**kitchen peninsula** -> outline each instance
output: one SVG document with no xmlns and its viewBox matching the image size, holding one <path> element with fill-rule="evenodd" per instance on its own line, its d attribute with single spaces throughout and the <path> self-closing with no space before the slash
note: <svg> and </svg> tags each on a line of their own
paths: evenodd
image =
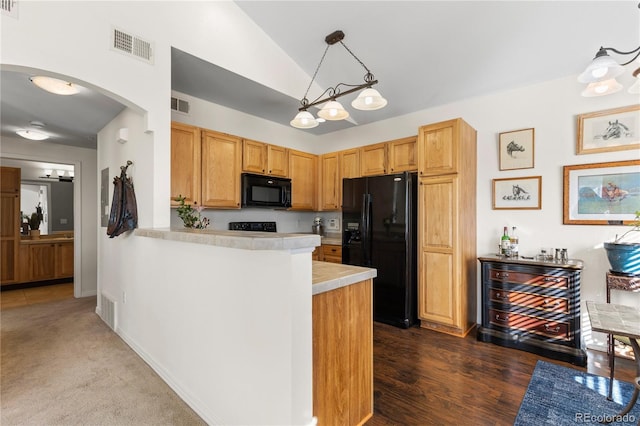
<svg viewBox="0 0 640 426">
<path fill-rule="evenodd" d="M 312 261 L 310 252 L 322 242 L 319 235 L 176 229 L 136 229 L 134 235 L 136 243 L 154 261 L 154 276 L 140 277 L 133 281 L 132 290 L 140 282 L 149 283 L 150 294 L 134 291 L 121 306 L 122 314 L 136 316 L 129 304 L 144 299 L 145 306 L 153 306 L 151 318 L 139 318 L 144 322 L 155 322 L 151 327 L 162 330 L 159 336 L 142 332 L 144 324 L 117 332 L 208 422 L 226 424 L 312 424 L 314 415 L 321 424 L 363 424 L 373 413 L 372 324 L 372 281 L 376 274 L 375 269 Z M 149 238 L 165 240 L 162 244 L 148 244 Z M 164 341 L 173 341 L 171 349 L 161 348 Z"/>
</svg>

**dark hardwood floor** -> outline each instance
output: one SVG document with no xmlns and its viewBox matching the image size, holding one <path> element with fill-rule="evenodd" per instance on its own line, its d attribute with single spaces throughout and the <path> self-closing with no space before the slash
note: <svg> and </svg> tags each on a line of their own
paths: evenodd
<svg viewBox="0 0 640 426">
<path fill-rule="evenodd" d="M 366 426 L 396 425 L 512 425 L 529 382 L 536 363 L 539 359 L 600 375 L 608 376 L 607 359 L 606 353 L 588 350 L 588 366 L 584 368 L 567 363 L 546 358 L 526 352 L 477 341 L 473 332 L 464 339 L 416 327 L 402 329 L 375 322 L 374 327 L 374 414 Z M 616 378 L 631 382 L 635 376 L 634 362 L 616 357 Z"/>
</svg>

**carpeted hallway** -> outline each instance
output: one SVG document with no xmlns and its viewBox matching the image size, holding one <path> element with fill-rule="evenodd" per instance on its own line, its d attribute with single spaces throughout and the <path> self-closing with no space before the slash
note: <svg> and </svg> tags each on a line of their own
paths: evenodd
<svg viewBox="0 0 640 426">
<path fill-rule="evenodd" d="M 1 375 L 0 386 L 0 422 L 3 426 L 20 425 L 189 425 L 205 424 L 156 374 L 153 370 L 95 315 L 96 297 L 80 299 L 69 299 L 5 309 L 0 312 Z"/>
</svg>

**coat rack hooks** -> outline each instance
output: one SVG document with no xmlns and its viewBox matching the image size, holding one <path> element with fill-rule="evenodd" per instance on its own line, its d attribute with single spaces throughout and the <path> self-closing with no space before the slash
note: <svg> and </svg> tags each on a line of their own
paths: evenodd
<svg viewBox="0 0 640 426">
<path fill-rule="evenodd" d="M 127 160 L 127 162 L 125 166 L 121 166 L 121 171 L 125 172 L 125 174 L 129 166 L 133 164 L 133 162 L 129 160 Z"/>
</svg>

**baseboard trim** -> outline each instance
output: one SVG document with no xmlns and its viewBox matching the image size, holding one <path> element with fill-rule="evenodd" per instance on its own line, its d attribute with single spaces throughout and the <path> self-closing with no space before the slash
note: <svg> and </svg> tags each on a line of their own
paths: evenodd
<svg viewBox="0 0 640 426">
<path fill-rule="evenodd" d="M 208 424 L 224 424 L 224 422 L 220 422 L 216 419 L 212 418 L 205 409 L 205 404 L 182 387 L 178 383 L 170 374 L 145 351 L 131 338 L 121 330 L 117 328 L 116 334 L 161 377 L 164 382 L 188 405 Z"/>
</svg>

